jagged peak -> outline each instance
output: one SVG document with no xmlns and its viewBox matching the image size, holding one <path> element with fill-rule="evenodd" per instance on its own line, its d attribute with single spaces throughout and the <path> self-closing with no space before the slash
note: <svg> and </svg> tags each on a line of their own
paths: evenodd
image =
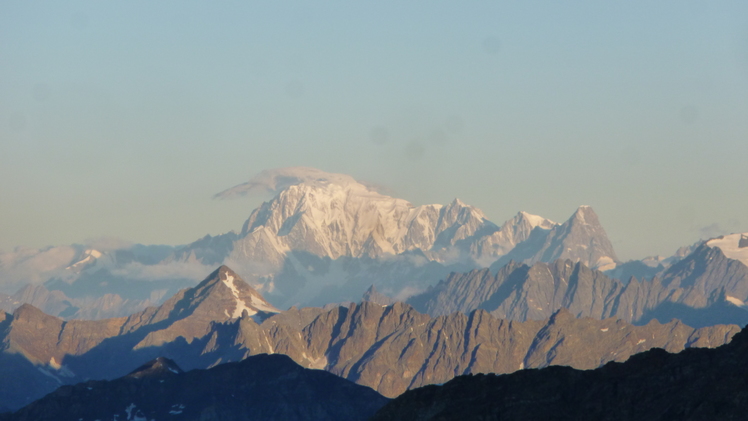
<svg viewBox="0 0 748 421">
<path fill-rule="evenodd" d="M 590 205 L 582 205 L 576 210 L 570 219 L 570 221 L 590 225 L 599 225 L 599 220 L 595 212 Z"/>
<path fill-rule="evenodd" d="M 216 296 L 219 299 L 223 300 L 227 298 L 234 302 L 234 306 L 233 313 L 229 314 L 227 308 L 225 311 L 227 316 L 231 318 L 240 318 L 245 310 L 251 316 L 259 312 L 266 313 L 277 313 L 281 311 L 279 310 L 266 301 L 264 297 L 254 288 L 245 281 L 235 272 L 229 267 L 225 265 L 221 265 L 192 290 L 198 292 L 194 297 L 198 296 L 202 298 L 195 301 L 198 305 L 208 297 Z"/>
<path fill-rule="evenodd" d="M 463 207 L 467 206 L 465 203 L 458 198 L 454 198 L 452 202 L 451 201 L 450 206 L 456 206 Z"/>
<path fill-rule="evenodd" d="M 538 227 L 539 226 L 544 229 L 549 229 L 559 224 L 551 220 L 538 215 L 532 214 L 525 211 L 519 211 L 515 217 L 516 222 L 526 221 L 532 228 Z"/>
<path fill-rule="evenodd" d="M 150 376 L 168 374 L 180 374 L 184 372 L 173 360 L 163 357 L 159 357 L 144 364 L 128 374 L 128 377 L 140 378 Z"/>
</svg>

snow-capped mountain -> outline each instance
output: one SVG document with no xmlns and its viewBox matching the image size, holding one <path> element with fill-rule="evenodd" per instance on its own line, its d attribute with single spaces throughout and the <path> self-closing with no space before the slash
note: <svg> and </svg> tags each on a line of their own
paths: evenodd
<svg viewBox="0 0 748 421">
<path fill-rule="evenodd" d="M 715 238 L 710 240 L 705 243 L 708 247 L 719 248 L 726 257 L 730 259 L 737 260 L 748 266 L 748 233 L 736 233 Z"/>
<path fill-rule="evenodd" d="M 500 226 L 488 220 L 482 211 L 457 199 L 448 204 L 414 205 L 405 200 L 386 195 L 377 187 L 357 181 L 348 175 L 329 173 L 309 168 L 284 168 L 264 171 L 248 182 L 220 193 L 215 197 L 224 198 L 257 192 L 272 193 L 273 197 L 251 212 L 240 231 L 205 237 L 185 246 L 175 248 L 137 245 L 116 249 L 76 246 L 55 262 L 54 270 L 39 275 L 48 290 L 63 292 L 69 308 L 58 314 L 64 317 L 98 314 L 110 317 L 120 315 L 110 305 L 120 299 L 130 312 L 157 304 L 180 288 L 195 285 L 211 267 L 228 264 L 280 309 L 295 305 L 314 305 L 355 300 L 372 284 L 391 297 L 403 299 L 434 284 L 450 274 L 488 266 L 506 255 L 516 260 L 549 261 L 559 258 L 570 258 L 598 268 L 615 265 L 615 255 L 591 208 L 580 208 L 571 220 L 561 224 L 522 211 Z M 105 311 L 89 307 L 105 294 L 110 294 Z"/>
<path fill-rule="evenodd" d="M 69 270 L 77 269 L 81 269 L 87 265 L 92 263 L 98 258 L 102 257 L 102 253 L 100 251 L 93 249 L 87 249 L 83 251 L 83 256 L 73 264 L 72 264 L 65 268 Z"/>
<path fill-rule="evenodd" d="M 528 238 L 500 258 L 492 267 L 496 271 L 511 260 L 531 264 L 539 262 L 549 263 L 559 259 L 568 259 L 574 262 L 580 262 L 589 267 L 603 271 L 612 269 L 616 267 L 618 260 L 611 244 L 594 210 L 589 206 L 580 206 L 567 221 L 562 224 L 545 225 L 547 229 L 536 229 L 532 231 Z"/>
<path fill-rule="evenodd" d="M 488 220 L 480 210 L 457 199 L 447 205 L 434 204 L 415 206 L 406 201 L 379 193 L 376 188 L 359 182 L 347 175 L 328 173 L 308 168 L 285 168 L 261 173 L 254 180 L 220 193 L 219 197 L 231 196 L 255 189 L 277 192 L 276 196 L 256 209 L 245 223 L 229 257 L 233 260 L 258 260 L 278 264 L 289 251 L 302 251 L 321 257 L 336 259 L 342 257 L 375 257 L 398 254 L 418 250 L 430 260 L 446 262 L 456 259 L 453 248 L 458 247 L 467 254 L 459 257 L 495 259 L 526 239 L 534 227 L 549 229 L 558 224 L 543 218 L 523 211 L 500 227 Z"/>
<path fill-rule="evenodd" d="M 385 195 L 349 176 L 302 168 L 288 168 L 260 174 L 255 180 L 220 193 L 219 197 L 230 196 L 254 190 L 277 192 L 276 196 L 253 211 L 239 233 L 205 239 L 186 247 L 176 258 L 186 260 L 210 256 L 214 260 L 202 262 L 230 264 L 281 307 L 297 303 L 323 305 L 322 300 L 350 300 L 356 298 L 373 283 L 390 295 L 401 296 L 421 289 L 452 271 L 487 266 L 528 238 L 535 228 L 546 232 L 559 225 L 539 216 L 521 212 L 500 227 L 487 219 L 480 210 L 457 199 L 446 205 L 434 204 L 416 206 L 404 200 Z M 214 250 L 217 243 L 227 251 L 221 262 Z"/>
<path fill-rule="evenodd" d="M 267 262 L 280 263 L 284 255 L 291 250 L 304 251 L 319 257 L 375 257 L 387 254 L 394 255 L 413 250 L 422 250 L 430 260 L 445 261 L 451 257 L 444 251 L 460 242 L 470 242 L 477 233 L 493 233 L 500 229 L 486 218 L 481 211 L 456 199 L 449 205 L 431 205 L 415 206 L 404 200 L 382 195 L 353 180 L 342 179 L 341 181 L 314 180 L 291 186 L 282 191 L 273 199 L 254 211 L 245 223 L 231 256 L 234 260 L 249 259 L 262 259 Z"/>
</svg>

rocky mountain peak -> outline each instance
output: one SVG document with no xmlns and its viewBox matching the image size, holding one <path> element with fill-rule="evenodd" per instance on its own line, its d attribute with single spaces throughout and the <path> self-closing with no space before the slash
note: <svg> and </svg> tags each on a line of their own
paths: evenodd
<svg viewBox="0 0 748 421">
<path fill-rule="evenodd" d="M 366 301 L 386 306 L 394 304 L 396 300 L 380 292 L 376 289 L 374 285 L 371 285 L 363 295 L 362 297 L 362 301 Z"/>
<path fill-rule="evenodd" d="M 569 219 L 562 224 L 556 224 L 551 221 L 544 222 L 544 227 L 552 224 L 549 229 L 531 230 L 524 240 L 490 267 L 495 270 L 512 260 L 530 264 L 538 262 L 550 262 L 560 259 L 568 259 L 574 262 L 580 262 L 589 267 L 602 271 L 612 269 L 616 267 L 618 260 L 612 245 L 599 221 L 598 216 L 590 206 L 580 206 Z M 520 214 L 517 218 L 521 220 L 524 215 Z"/>
<path fill-rule="evenodd" d="M 593 226 L 595 227 L 600 225 L 600 223 L 597 215 L 591 206 L 586 205 L 582 205 L 577 209 L 569 220 L 570 223 L 575 224 L 580 224 Z"/>
<path fill-rule="evenodd" d="M 748 233 L 737 233 L 735 234 L 725 235 L 709 240 L 705 243 L 708 247 L 720 249 L 724 255 L 728 258 L 739 261 L 748 267 L 748 247 L 746 246 L 748 243 Z"/>
<path fill-rule="evenodd" d="M 549 236 L 548 247 L 545 251 L 543 261 L 550 261 L 558 259 L 568 259 L 581 262 L 592 268 L 600 270 L 607 270 L 615 268 L 618 259 L 605 231 L 600 223 L 597 215 L 590 206 L 580 206 L 575 212 L 570 219 L 553 231 Z"/>
<path fill-rule="evenodd" d="M 157 308 L 150 308 L 129 317 L 123 328 L 123 332 L 131 332 L 148 325 L 155 326 L 159 325 L 164 327 L 150 332 L 135 348 L 157 346 L 181 336 L 188 341 L 204 336 L 214 323 L 222 323 L 249 316 L 258 323 L 280 311 L 269 303 L 253 288 L 227 266 L 222 265 L 196 286 L 181 291 Z"/>
<path fill-rule="evenodd" d="M 561 224 L 559 224 L 546 218 L 523 211 L 521 211 L 513 218 L 505 222 L 501 229 L 504 231 L 511 231 L 513 239 L 516 244 L 520 243 L 528 239 L 532 231 L 536 228 L 547 231 Z"/>
<path fill-rule="evenodd" d="M 456 199 L 447 205 L 436 204 L 416 206 L 407 201 L 382 194 L 372 187 L 345 175 L 328 174 L 323 177 L 296 177 L 294 182 L 279 191 L 277 195 L 254 211 L 246 222 L 229 259 L 236 261 L 261 261 L 266 266 L 281 267 L 290 252 L 308 253 L 317 257 L 337 259 L 341 257 L 374 257 L 397 254 L 417 250 L 424 252 L 430 260 L 441 260 L 440 250 L 454 246 L 459 241 L 470 239 L 478 233 L 487 235 L 498 230 L 497 226 L 486 219 L 481 211 Z"/>
<path fill-rule="evenodd" d="M 265 300 L 260 293 L 255 290 L 228 266 L 222 265 L 197 286 L 184 296 L 191 298 L 189 306 L 203 307 L 213 313 L 217 312 L 222 313 L 225 317 L 216 317 L 215 320 L 222 320 L 226 318 L 233 319 L 241 317 L 246 312 L 250 317 L 259 313 L 276 313 L 281 312 Z"/>
<path fill-rule="evenodd" d="M 43 319 L 48 318 L 52 318 L 36 307 L 28 303 L 24 303 L 15 310 L 12 314 L 14 320 L 23 321 L 29 321 Z"/>
<path fill-rule="evenodd" d="M 180 374 L 184 372 L 173 360 L 163 357 L 159 357 L 146 363 L 136 369 L 129 374 L 128 377 L 136 378 L 140 378 L 154 376 L 160 376 L 166 374 Z"/>
<path fill-rule="evenodd" d="M 550 229 L 559 224 L 550 220 L 546 218 L 523 211 L 520 211 L 515 217 L 512 221 L 516 223 L 528 226 L 532 229 L 532 228 L 539 227 L 543 229 Z"/>
<path fill-rule="evenodd" d="M 458 198 L 454 198 L 452 202 L 449 204 L 452 206 L 464 206 L 467 205 Z"/>
</svg>

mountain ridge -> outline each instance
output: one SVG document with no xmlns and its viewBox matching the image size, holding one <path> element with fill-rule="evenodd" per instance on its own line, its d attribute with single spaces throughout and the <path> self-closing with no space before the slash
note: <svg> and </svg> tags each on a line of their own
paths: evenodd
<svg viewBox="0 0 748 421">
<path fill-rule="evenodd" d="M 742 325 L 748 324 L 748 312 L 743 304 L 748 298 L 748 268 L 740 262 L 725 257 L 720 249 L 702 245 L 687 257 L 674 264 L 661 275 L 649 280 L 640 281 L 634 278 L 626 282 L 607 277 L 604 273 L 587 267 L 581 263 L 560 259 L 550 263 L 538 262 L 531 266 L 511 261 L 496 271 L 484 269 L 452 274 L 423 293 L 409 298 L 408 302 L 421 311 L 437 316 L 457 311 L 466 313 L 476 309 L 485 309 L 498 317 L 521 321 L 546 318 L 561 307 L 568 308 L 576 315 L 598 318 L 616 317 L 632 323 L 643 324 L 655 318 L 664 323 L 675 317 L 697 327 L 720 323 L 736 323 Z"/>
<path fill-rule="evenodd" d="M 474 419 L 528 420 L 532 419 L 555 420 L 676 420 L 744 420 L 748 401 L 748 371 L 744 360 L 748 354 L 748 327 L 734 336 L 733 342 L 714 349 L 687 349 L 674 355 L 658 347 L 633 356 L 624 362 L 610 362 L 597 369 L 584 371 L 560 366 L 531 370 L 523 370 L 512 374 L 460 376 L 440 386 L 433 385 L 406 392 L 378 411 L 371 421 L 424 421 Z"/>
<path fill-rule="evenodd" d="M 372 284 L 388 295 L 404 299 L 451 272 L 487 266 L 527 241 L 533 234 L 555 232 L 564 225 L 521 211 L 500 226 L 488 220 L 482 211 L 457 199 L 447 204 L 413 205 L 405 200 L 381 194 L 380 190 L 342 174 L 335 174 L 307 168 L 286 168 L 263 172 L 249 182 L 226 191 L 220 197 L 234 196 L 257 191 L 270 192 L 275 195 L 252 212 L 239 231 L 201 238 L 187 245 L 174 248 L 135 245 L 128 249 L 103 251 L 90 247 L 59 250 L 67 257 L 54 265 L 59 268 L 43 276 L 51 276 L 44 286 L 56 297 L 46 300 L 25 297 L 50 312 L 69 318 L 123 316 L 161 302 L 182 288 L 195 285 L 201 278 L 195 275 L 221 264 L 230 266 L 278 308 L 287 308 L 294 305 L 316 305 L 357 299 Z M 597 265 L 598 254 L 577 256 L 588 265 Z M 14 309 L 16 297 L 0 301 L 6 310 Z"/>
<path fill-rule="evenodd" d="M 285 420 L 366 420 L 388 400 L 369 388 L 357 385 L 326 372 L 302 368 L 284 355 L 257 355 L 239 362 L 225 364 L 209 369 L 184 372 L 169 359 L 151 361 L 134 373 L 124 377 L 108 381 L 91 380 L 74 385 L 64 386 L 12 414 L 0 414 L 0 420 L 7 421 L 37 420 L 123 419 L 130 420 L 165 419 L 176 420 L 248 420 L 252 419 Z"/>
<path fill-rule="evenodd" d="M 419 312 L 409 305 L 399 302 L 390 305 L 366 302 L 323 308 L 294 308 L 260 319 L 246 310 L 237 318 L 232 317 L 236 298 L 226 283 L 235 273 L 220 266 L 195 288 L 181 291 L 158 308 L 151 308 L 129 317 L 96 321 L 67 321 L 45 314 L 27 304 L 0 321 L 1 358 L 21 358 L 18 373 L 9 378 L 24 379 L 25 396 L 40 396 L 54 387 L 81 379 L 110 379 L 126 375 L 156 357 L 170 358 L 186 370 L 209 367 L 263 353 L 285 354 L 304 367 L 321 369 L 376 390 L 386 396 L 395 396 L 411 388 L 433 383 L 442 383 L 461 373 L 493 372 L 500 373 L 557 364 L 593 369 L 606 361 L 624 359 L 633 354 L 657 346 L 676 351 L 685 347 L 714 346 L 726 343 L 739 328 L 733 325 L 719 325 L 696 329 L 677 321 L 661 324 L 654 319 L 642 327 L 613 319 L 578 318 L 563 308 L 545 319 L 520 322 L 497 318 L 484 310 L 433 317 Z M 7 391 L 0 387 L 0 405 L 16 408 L 28 402 Z"/>
</svg>

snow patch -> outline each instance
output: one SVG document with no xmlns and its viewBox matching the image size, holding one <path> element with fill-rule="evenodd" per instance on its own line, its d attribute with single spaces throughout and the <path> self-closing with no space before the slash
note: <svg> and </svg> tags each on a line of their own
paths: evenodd
<svg viewBox="0 0 748 421">
<path fill-rule="evenodd" d="M 183 404 L 173 404 L 169 412 L 169 414 L 175 415 L 180 414 L 184 411 L 182 410 L 186 408 L 185 407 Z"/>
<path fill-rule="evenodd" d="M 528 213 L 524 211 L 519 212 L 529 224 L 533 228 L 540 226 L 542 228 L 550 228 L 555 225 L 559 225 L 555 222 L 541 216 Z"/>
<path fill-rule="evenodd" d="M 73 264 L 67 267 L 66 269 L 72 269 L 84 265 L 97 259 L 101 257 L 102 253 L 97 250 L 93 249 L 88 249 L 83 252 L 86 257 Z"/>
<path fill-rule="evenodd" d="M 646 340 L 647 339 L 642 339 L 638 341 L 636 345 L 639 345 L 645 342 Z"/>
<path fill-rule="evenodd" d="M 148 420 L 141 411 L 137 410 L 136 405 L 132 403 L 127 407 L 126 407 L 125 411 L 127 415 L 127 421 L 148 421 Z"/>
<path fill-rule="evenodd" d="M 136 406 L 134 403 L 131 403 L 127 408 L 126 406 L 125 411 L 127 415 L 127 419 L 130 420 L 131 420 L 132 416 L 132 412 L 135 410 Z"/>
<path fill-rule="evenodd" d="M 602 271 L 606 271 L 614 269 L 617 265 L 615 261 L 611 257 L 607 256 L 603 256 L 598 259 L 593 268 Z"/>
<path fill-rule="evenodd" d="M 53 356 L 48 363 L 49 367 L 57 371 L 57 374 L 66 377 L 74 377 L 75 374 L 68 368 L 63 365 L 57 361 Z"/>
<path fill-rule="evenodd" d="M 706 245 L 713 248 L 715 247 L 719 248 L 726 257 L 730 259 L 737 260 L 748 266 L 748 247 L 739 247 L 741 236 L 748 234 L 748 233 L 737 233 L 720 237 L 707 241 Z"/>
<path fill-rule="evenodd" d="M 274 352 L 274 348 L 272 345 L 269 341 L 267 336 L 264 336 L 264 339 L 266 344 L 268 348 L 268 352 L 269 354 L 273 354 L 275 351 Z"/>
<path fill-rule="evenodd" d="M 50 360 L 49 365 L 56 370 L 58 370 L 62 368 L 62 365 L 56 361 L 56 360 L 53 356 Z"/>
<path fill-rule="evenodd" d="M 601 328 L 600 331 L 602 332 L 606 332 L 610 329 L 608 328 Z"/>
<path fill-rule="evenodd" d="M 242 316 L 244 310 L 246 310 L 250 316 L 254 315 L 258 312 L 247 306 L 244 300 L 240 299 L 239 292 L 234 283 L 234 277 L 231 275 L 226 275 L 226 279 L 223 279 L 224 284 L 230 288 L 234 297 L 235 301 L 235 307 L 233 313 L 230 317 L 233 318 L 238 318 Z M 226 312 L 227 316 L 228 314 L 227 310 Z"/>
<path fill-rule="evenodd" d="M 250 298 L 251 305 L 260 311 L 271 313 L 279 313 L 279 310 L 278 310 L 264 302 L 258 297 L 253 294 Z"/>
<path fill-rule="evenodd" d="M 740 307 L 745 306 L 745 303 L 741 300 L 735 297 L 734 297 L 727 295 L 726 294 L 725 298 L 727 301 L 735 305 Z"/>
</svg>

